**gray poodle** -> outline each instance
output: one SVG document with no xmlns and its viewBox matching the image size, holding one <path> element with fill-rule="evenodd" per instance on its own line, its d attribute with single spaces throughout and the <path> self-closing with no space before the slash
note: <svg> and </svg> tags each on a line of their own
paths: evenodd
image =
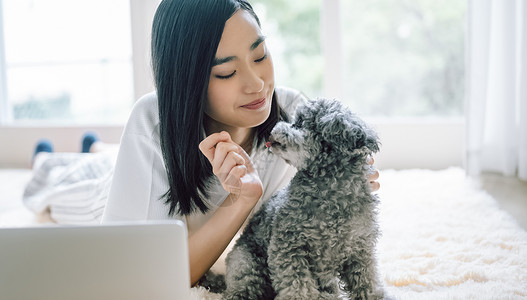
<svg viewBox="0 0 527 300">
<path fill-rule="evenodd" d="M 272 131 L 269 146 L 271 151 L 299 170 L 290 184 L 267 201 L 251 219 L 244 231 L 227 257 L 226 289 L 223 295 L 225 299 L 338 299 L 341 286 L 351 299 L 384 299 L 384 293 L 378 278 L 374 251 L 379 232 L 376 216 L 377 197 L 372 195 L 368 179 L 367 155 L 379 150 L 377 134 L 348 109 L 336 100 L 319 99 L 309 101 L 298 108 L 293 124 L 280 121 Z"/>
</svg>

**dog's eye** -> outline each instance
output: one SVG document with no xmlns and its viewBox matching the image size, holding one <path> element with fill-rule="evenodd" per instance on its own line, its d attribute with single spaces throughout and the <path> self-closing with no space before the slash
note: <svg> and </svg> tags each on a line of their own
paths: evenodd
<svg viewBox="0 0 527 300">
<path fill-rule="evenodd" d="M 327 141 L 323 141 L 321 142 L 322 150 L 323 152 L 327 153 L 331 152 L 332 148 L 332 145 L 326 142 Z"/>
<path fill-rule="evenodd" d="M 276 148 L 280 147 L 279 148 L 285 149 L 285 145 L 282 144 L 276 141 L 271 141 L 270 144 L 271 149 L 272 147 Z"/>
<path fill-rule="evenodd" d="M 302 123 L 299 121 L 297 121 L 290 126 L 295 129 L 299 129 L 302 128 Z"/>
</svg>

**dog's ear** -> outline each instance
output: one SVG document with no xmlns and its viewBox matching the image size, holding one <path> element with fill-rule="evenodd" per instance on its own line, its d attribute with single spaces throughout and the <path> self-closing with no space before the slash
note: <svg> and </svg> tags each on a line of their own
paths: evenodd
<svg viewBox="0 0 527 300">
<path fill-rule="evenodd" d="M 365 147 L 366 147 L 374 153 L 379 151 L 380 149 L 380 143 L 379 138 L 376 132 L 371 128 L 368 125 L 364 124 L 366 127 L 364 130 L 366 134 Z"/>
<path fill-rule="evenodd" d="M 375 131 L 369 127 L 366 123 L 337 101 L 335 99 L 333 104 L 327 107 L 329 108 L 320 120 L 320 127 L 323 139 L 330 143 L 334 147 L 340 148 L 341 151 L 351 151 L 366 147 L 372 152 L 376 152 L 379 151 L 379 140 Z"/>
</svg>

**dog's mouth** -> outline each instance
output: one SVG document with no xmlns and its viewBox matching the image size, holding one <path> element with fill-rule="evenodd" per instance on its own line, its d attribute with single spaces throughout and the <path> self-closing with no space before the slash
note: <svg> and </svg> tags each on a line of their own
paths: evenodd
<svg viewBox="0 0 527 300">
<path fill-rule="evenodd" d="M 282 147 L 282 144 L 279 142 L 275 140 L 271 137 L 270 136 L 269 141 L 266 142 L 265 146 L 269 149 L 273 148 L 273 147 L 275 148 Z"/>
</svg>

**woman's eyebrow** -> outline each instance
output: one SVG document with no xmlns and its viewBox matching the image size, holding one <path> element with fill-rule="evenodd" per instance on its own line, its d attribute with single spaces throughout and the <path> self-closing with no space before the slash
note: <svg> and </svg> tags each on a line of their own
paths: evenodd
<svg viewBox="0 0 527 300">
<path fill-rule="evenodd" d="M 265 42 L 265 36 L 258 36 L 257 40 L 251 45 L 250 50 L 252 51 L 256 49 L 264 40 Z"/>
<path fill-rule="evenodd" d="M 213 63 L 213 67 L 219 65 L 220 65 L 227 62 L 237 59 L 237 57 L 233 56 L 227 56 L 229 57 L 219 58 L 215 58 Z"/>
<path fill-rule="evenodd" d="M 229 57 L 219 58 L 215 58 L 213 63 L 213 67 L 221 64 L 229 62 L 233 60 L 235 60 L 238 58 L 235 56 L 227 56 Z M 265 37 L 263 36 L 258 36 L 258 37 L 255 42 L 251 44 L 250 49 L 252 51 L 256 49 L 261 43 L 265 41 Z"/>
</svg>

